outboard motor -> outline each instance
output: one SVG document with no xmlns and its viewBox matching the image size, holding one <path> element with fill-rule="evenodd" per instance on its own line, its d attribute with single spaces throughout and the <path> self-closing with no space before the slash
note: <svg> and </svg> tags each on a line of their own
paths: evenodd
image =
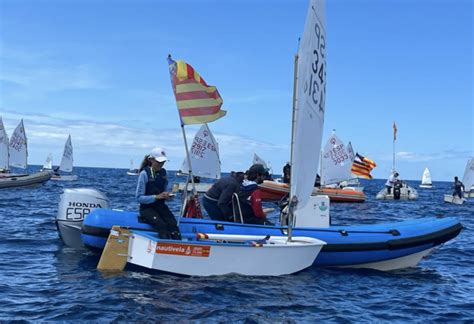
<svg viewBox="0 0 474 324">
<path fill-rule="evenodd" d="M 83 188 L 76 188 L 74 189 L 65 189 L 60 198 L 56 220 L 57 227 L 61 238 L 66 245 L 76 248 L 80 248 L 84 246 L 81 239 L 81 229 L 84 218 L 95 208 L 109 208 L 109 200 L 106 195 L 95 189 Z"/>
<path fill-rule="evenodd" d="M 394 185 L 393 190 L 394 190 L 393 194 L 394 196 L 394 200 L 400 200 L 401 195 L 401 191 L 402 183 L 401 181 L 397 181 Z"/>
</svg>

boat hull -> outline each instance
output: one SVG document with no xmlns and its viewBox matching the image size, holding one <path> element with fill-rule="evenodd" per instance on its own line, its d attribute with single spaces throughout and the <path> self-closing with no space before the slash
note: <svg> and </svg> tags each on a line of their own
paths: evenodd
<svg viewBox="0 0 474 324">
<path fill-rule="evenodd" d="M 204 193 L 208 191 L 211 188 L 213 184 L 211 183 L 195 183 L 195 187 L 197 192 L 200 193 Z M 186 185 L 186 183 L 181 182 L 179 183 L 174 183 L 172 187 L 172 192 L 184 192 Z M 188 192 L 191 192 L 193 190 L 191 185 L 193 184 L 189 183 L 187 189 Z"/>
<path fill-rule="evenodd" d="M 457 204 L 462 204 L 467 200 L 464 198 L 459 198 L 458 196 L 454 196 L 450 194 L 445 194 L 444 197 L 444 202 L 448 203 Z"/>
<path fill-rule="evenodd" d="M 5 188 L 23 187 L 39 185 L 44 183 L 49 180 L 50 180 L 51 176 L 50 172 L 45 171 L 43 172 L 39 172 L 31 174 L 23 175 L 18 175 L 20 176 L 15 175 L 2 177 L 0 179 L 0 189 Z"/>
<path fill-rule="evenodd" d="M 257 244 L 251 241 L 233 241 L 230 235 L 225 243 L 208 240 L 202 241 L 196 240 L 188 241 L 164 240 L 158 239 L 156 233 L 133 230 L 130 241 L 128 262 L 151 269 L 184 275 L 203 276 L 224 275 L 234 273 L 242 275 L 261 276 L 276 276 L 290 274 L 303 270 L 311 266 L 319 253 L 324 242 L 310 238 L 301 238 L 295 237 L 293 241 L 287 242 L 287 237 L 270 238 L 266 244 Z"/>
<path fill-rule="evenodd" d="M 78 177 L 77 175 L 63 175 L 59 176 L 53 175 L 51 178 L 51 180 L 56 181 L 75 181 L 79 178 Z"/>
<path fill-rule="evenodd" d="M 398 200 L 414 200 L 418 199 L 418 192 L 413 188 L 409 186 L 405 186 L 401 188 L 400 189 L 400 199 Z M 376 195 L 376 199 L 381 200 L 394 200 L 394 197 L 393 190 L 392 188 L 390 195 L 387 191 L 385 187 Z"/>
<path fill-rule="evenodd" d="M 449 217 L 447 218 L 431 218 L 405 221 L 394 223 L 348 226 L 332 226 L 325 228 L 294 228 L 292 233 L 296 236 L 312 237 L 327 242 L 314 262 L 314 266 L 335 267 L 366 267 L 377 269 L 375 264 L 409 256 L 435 247 L 457 236 L 463 227 L 456 218 Z M 132 228 L 153 230 L 148 224 L 138 223 L 138 213 L 105 209 L 95 209 L 84 220 L 81 236 L 84 244 L 90 248 L 103 249 L 111 227 L 115 225 L 128 226 Z M 183 234 L 195 233 L 265 235 L 277 236 L 286 235 L 287 228 L 279 226 L 268 226 L 222 222 L 200 219 L 181 218 L 179 226 Z M 404 267 L 404 263 L 392 264 L 390 270 Z"/>
<path fill-rule="evenodd" d="M 364 202 L 366 199 L 366 197 L 362 190 L 358 190 L 354 188 L 350 187 L 340 188 L 316 188 L 316 186 L 313 190 L 312 195 L 327 195 L 331 202 Z M 271 181 L 264 181 L 259 187 L 261 192 L 262 200 L 271 201 L 276 201 L 280 200 L 289 194 L 289 188 L 288 184 Z"/>
<path fill-rule="evenodd" d="M 430 189 L 433 188 L 432 184 L 420 184 L 419 187 L 422 188 L 426 188 Z"/>
</svg>

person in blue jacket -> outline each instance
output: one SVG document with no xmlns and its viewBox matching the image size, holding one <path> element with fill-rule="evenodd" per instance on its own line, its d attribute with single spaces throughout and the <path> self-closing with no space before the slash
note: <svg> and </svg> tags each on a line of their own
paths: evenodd
<svg viewBox="0 0 474 324">
<path fill-rule="evenodd" d="M 181 237 L 176 219 L 166 204 L 166 201 L 171 198 L 170 194 L 167 190 L 168 181 L 166 171 L 163 167 L 167 159 L 165 151 L 160 148 L 154 148 L 150 154 L 146 155 L 141 165 L 136 192 L 136 197 L 140 205 L 140 221 L 147 223 L 154 227 L 158 232 L 160 238 L 165 239 L 181 239 Z"/>
</svg>

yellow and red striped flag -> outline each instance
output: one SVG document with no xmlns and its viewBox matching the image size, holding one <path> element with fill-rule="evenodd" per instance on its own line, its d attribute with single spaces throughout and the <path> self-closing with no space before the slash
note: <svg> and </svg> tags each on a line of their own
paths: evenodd
<svg viewBox="0 0 474 324">
<path fill-rule="evenodd" d="M 172 84 L 182 124 L 201 124 L 211 122 L 223 117 L 227 112 L 221 109 L 223 101 L 216 87 L 208 85 L 195 69 L 190 65 L 181 60 L 175 61 L 168 55 L 168 62 Z"/>
<path fill-rule="evenodd" d="M 376 163 L 372 160 L 365 157 L 357 153 L 356 154 L 352 165 L 351 172 L 356 175 L 367 179 L 371 179 L 373 178 L 370 173 L 372 169 L 376 167 Z"/>
</svg>

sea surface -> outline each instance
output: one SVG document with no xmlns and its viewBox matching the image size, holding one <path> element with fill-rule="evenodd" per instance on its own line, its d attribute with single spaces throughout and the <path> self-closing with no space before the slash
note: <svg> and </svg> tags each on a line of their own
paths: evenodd
<svg viewBox="0 0 474 324">
<path fill-rule="evenodd" d="M 100 256 L 87 250 L 75 250 L 64 245 L 58 236 L 55 221 L 60 195 L 65 188 L 88 187 L 97 189 L 107 194 L 114 209 L 137 210 L 137 203 L 134 197 L 137 177 L 127 176 L 125 169 L 75 168 L 79 180 L 72 182 L 48 182 L 41 187 L 0 190 L 0 321 L 20 320 L 31 321 L 160 321 L 239 322 L 256 323 L 328 321 L 337 322 L 429 322 L 474 321 L 474 198 L 464 205 L 444 204 L 443 194 L 451 191 L 449 182 L 434 182 L 434 189 L 419 189 L 420 196 L 417 201 L 376 201 L 375 194 L 384 186 L 384 180 L 363 181 L 368 199 L 364 204 L 331 203 L 331 216 L 334 224 L 374 223 L 432 216 L 457 216 L 465 227 L 460 235 L 436 250 L 416 268 L 392 272 L 361 270 L 312 268 L 294 275 L 278 277 L 247 277 L 235 275 L 205 278 L 181 276 L 128 268 L 121 274 L 105 275 L 95 269 Z M 179 197 L 175 197 L 171 207 L 177 216 L 179 209 Z M 175 180 L 173 172 L 169 172 L 171 184 Z M 419 181 L 408 181 L 418 189 Z"/>
</svg>

